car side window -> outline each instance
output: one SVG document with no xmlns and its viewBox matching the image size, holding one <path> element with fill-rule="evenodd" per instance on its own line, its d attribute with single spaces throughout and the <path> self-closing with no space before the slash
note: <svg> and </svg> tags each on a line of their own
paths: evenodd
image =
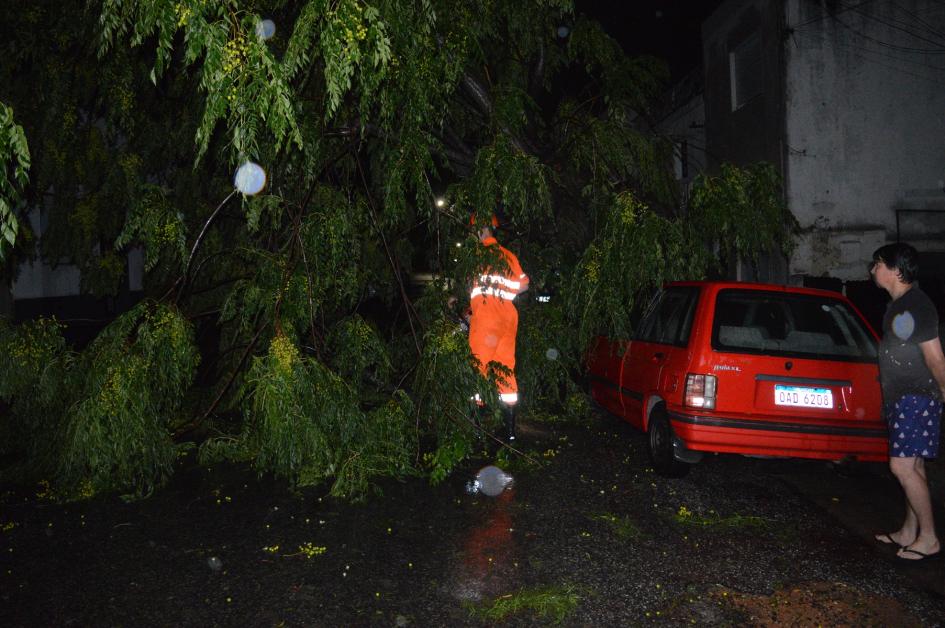
<svg viewBox="0 0 945 628">
<path fill-rule="evenodd" d="M 686 345 L 691 331 L 698 293 L 698 289 L 690 288 L 670 288 L 660 293 L 641 323 L 637 339 L 642 341 L 663 344 Z"/>
<path fill-rule="evenodd" d="M 651 336 L 652 332 L 660 305 L 666 293 L 661 290 L 652 298 L 646 309 L 634 336 L 636 340 L 648 341 Z"/>
</svg>

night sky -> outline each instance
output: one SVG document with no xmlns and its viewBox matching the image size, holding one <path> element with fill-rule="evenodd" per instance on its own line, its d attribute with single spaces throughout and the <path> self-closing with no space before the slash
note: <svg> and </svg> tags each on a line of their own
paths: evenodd
<svg viewBox="0 0 945 628">
<path fill-rule="evenodd" d="M 577 0 L 575 12 L 586 14 L 599 20 L 607 32 L 619 41 L 627 54 L 651 54 L 668 60 L 674 81 L 701 63 L 701 22 L 721 4 L 721 0 Z"/>
</svg>

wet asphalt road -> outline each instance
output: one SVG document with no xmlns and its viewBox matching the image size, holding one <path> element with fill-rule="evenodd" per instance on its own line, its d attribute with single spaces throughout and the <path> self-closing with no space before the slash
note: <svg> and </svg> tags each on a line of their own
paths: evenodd
<svg viewBox="0 0 945 628">
<path fill-rule="evenodd" d="M 505 465 L 515 483 L 497 497 L 468 493 L 467 484 L 489 459 L 475 460 L 437 487 L 420 480 L 386 483 L 383 495 L 354 505 L 319 497 L 317 489 L 294 494 L 279 483 L 239 468 L 183 470 L 168 488 L 144 502 L 125 504 L 111 497 L 67 506 L 12 492 L 5 493 L 0 514 L 0 624 L 7 626 L 68 625 L 374 626 L 545 625 L 553 621 L 533 607 L 497 620 L 484 614 L 498 603 L 524 599 L 523 592 L 567 593 L 575 603 L 560 623 L 578 626 L 765 624 L 945 625 L 945 562 L 901 565 L 891 550 L 872 541 L 872 534 L 896 525 L 902 499 L 883 465 L 834 466 L 825 462 L 709 456 L 683 480 L 660 479 L 649 468 L 643 436 L 615 418 L 595 413 L 581 424 L 522 423 L 519 445 L 542 464 L 539 468 L 520 459 Z M 945 521 L 940 483 L 936 488 L 939 523 Z"/>
</svg>

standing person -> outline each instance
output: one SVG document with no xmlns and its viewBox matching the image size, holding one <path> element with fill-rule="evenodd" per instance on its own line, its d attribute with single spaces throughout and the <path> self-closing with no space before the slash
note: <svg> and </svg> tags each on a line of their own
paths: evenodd
<svg viewBox="0 0 945 628">
<path fill-rule="evenodd" d="M 913 283 L 918 269 L 918 253 L 909 244 L 897 243 L 881 247 L 874 252 L 870 270 L 876 284 L 892 297 L 884 316 L 879 358 L 880 378 L 889 433 L 890 468 L 904 490 L 906 501 L 905 519 L 899 530 L 875 536 L 879 542 L 900 545 L 897 555 L 902 560 L 918 561 L 942 557 L 942 547 L 936 534 L 924 460 L 936 457 L 938 452 L 943 398 L 945 398 L 945 359 L 938 334 L 938 318 L 933 302 Z"/>
<path fill-rule="evenodd" d="M 470 224 L 477 229 L 480 242 L 486 250 L 504 262 L 500 267 L 487 267 L 473 280 L 470 295 L 469 341 L 471 351 L 482 374 L 488 377 L 489 362 L 496 362 L 506 369 L 508 373 L 500 373 L 497 380 L 498 392 L 508 440 L 512 442 L 515 438 L 516 406 L 519 400 L 517 383 L 515 375 L 515 355 L 518 319 L 514 298 L 528 289 L 529 279 L 522 269 L 518 259 L 513 253 L 500 245 L 493 233 L 499 222 L 495 216 L 491 216 L 491 225 L 477 225 L 474 214 Z"/>
</svg>

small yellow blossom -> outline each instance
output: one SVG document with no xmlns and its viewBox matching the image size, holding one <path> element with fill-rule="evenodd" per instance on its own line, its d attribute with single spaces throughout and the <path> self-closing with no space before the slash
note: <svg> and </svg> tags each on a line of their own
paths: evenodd
<svg viewBox="0 0 945 628">
<path fill-rule="evenodd" d="M 299 546 L 299 551 L 307 557 L 305 558 L 310 558 L 321 555 L 325 553 L 327 549 L 325 546 L 317 546 L 309 542 L 307 542 Z"/>
</svg>

